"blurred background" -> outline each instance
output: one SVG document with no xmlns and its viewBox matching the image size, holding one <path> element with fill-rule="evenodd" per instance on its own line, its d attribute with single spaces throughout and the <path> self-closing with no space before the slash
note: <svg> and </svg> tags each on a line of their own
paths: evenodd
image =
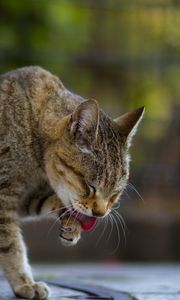
<svg viewBox="0 0 180 300">
<path fill-rule="evenodd" d="M 124 234 L 120 225 L 120 221 L 114 211 L 114 225 L 109 221 L 106 228 L 106 222 L 101 222 L 93 232 L 83 234 L 83 238 L 77 246 L 72 248 L 63 248 L 58 239 L 58 225 L 53 226 L 53 221 L 47 221 L 23 224 L 24 235 L 29 249 L 30 260 L 47 262 L 82 261 L 174 261 L 180 260 L 180 199 L 179 195 L 180 175 L 180 83 L 180 1 L 176 0 L 95 0 L 61 0 L 34 0 L 30 1 L 6 0 L 0 0 L 0 73 L 19 67 L 27 65 L 40 65 L 59 76 L 67 88 L 87 98 L 95 98 L 107 113 L 114 117 L 139 106 L 146 105 L 146 112 L 131 150 L 132 158 L 130 183 L 120 201 L 120 206 L 116 211 L 122 215 L 127 227 Z"/>
</svg>

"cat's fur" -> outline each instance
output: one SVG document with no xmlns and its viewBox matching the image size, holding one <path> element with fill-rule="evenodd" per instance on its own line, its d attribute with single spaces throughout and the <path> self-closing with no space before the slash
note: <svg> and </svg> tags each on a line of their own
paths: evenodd
<svg viewBox="0 0 180 300">
<path fill-rule="evenodd" d="M 15 294 L 25 298 L 36 298 L 40 299 L 48 297 L 49 291 L 47 286 L 42 282 L 35 283 L 26 256 L 26 251 L 19 226 L 19 217 L 48 215 L 58 217 L 65 206 L 73 205 L 73 208 L 87 215 L 103 216 L 109 212 L 113 203 L 117 201 L 127 182 L 129 173 L 128 149 L 131 138 L 143 113 L 143 108 L 128 113 L 113 122 L 99 107 L 95 100 L 86 100 L 68 91 L 57 77 L 39 67 L 24 67 L 0 76 L 0 262 Z M 61 223 L 61 239 L 67 244 L 75 244 L 80 237 L 81 227 L 79 221 L 64 214 Z"/>
</svg>

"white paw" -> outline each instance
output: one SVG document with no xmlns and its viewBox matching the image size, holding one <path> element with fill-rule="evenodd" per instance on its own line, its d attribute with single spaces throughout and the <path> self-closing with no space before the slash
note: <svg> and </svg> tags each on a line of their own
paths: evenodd
<svg viewBox="0 0 180 300">
<path fill-rule="evenodd" d="M 22 298 L 31 299 L 48 299 L 48 298 L 50 295 L 50 291 L 48 287 L 45 283 L 41 282 L 34 282 L 36 283 L 29 284 L 25 284 L 15 289 L 15 295 Z"/>
<path fill-rule="evenodd" d="M 62 223 L 60 230 L 60 232 L 59 236 L 61 241 L 64 246 L 72 246 L 76 244 L 80 238 L 81 230 L 81 226 L 79 222 L 73 219 L 71 221 L 71 219 L 69 220 L 63 220 Z"/>
</svg>

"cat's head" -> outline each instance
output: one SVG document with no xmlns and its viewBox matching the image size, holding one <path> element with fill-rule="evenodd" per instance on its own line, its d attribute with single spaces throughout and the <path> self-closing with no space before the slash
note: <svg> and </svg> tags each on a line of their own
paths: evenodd
<svg viewBox="0 0 180 300">
<path fill-rule="evenodd" d="M 113 204 L 118 201 L 121 194 L 127 183 L 129 172 L 129 165 L 128 150 L 133 136 L 144 112 L 144 108 L 140 108 L 124 115 L 114 120 L 110 119 L 99 107 L 95 100 L 87 100 L 79 105 L 72 114 L 65 117 L 58 124 L 54 131 L 54 140 L 48 150 L 46 156 L 46 170 L 51 184 L 53 188 L 66 207 L 72 207 L 77 211 L 89 216 L 104 216 L 109 213 Z"/>
</svg>

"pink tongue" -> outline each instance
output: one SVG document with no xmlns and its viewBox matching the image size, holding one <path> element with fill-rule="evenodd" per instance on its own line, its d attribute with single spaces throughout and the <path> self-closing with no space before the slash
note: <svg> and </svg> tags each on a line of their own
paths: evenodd
<svg viewBox="0 0 180 300">
<path fill-rule="evenodd" d="M 97 218 L 93 217 L 90 217 L 86 215 L 79 213 L 77 216 L 77 213 L 74 213 L 73 215 L 81 224 L 81 226 L 84 231 L 88 231 L 92 230 L 95 226 L 96 224 Z"/>
</svg>

